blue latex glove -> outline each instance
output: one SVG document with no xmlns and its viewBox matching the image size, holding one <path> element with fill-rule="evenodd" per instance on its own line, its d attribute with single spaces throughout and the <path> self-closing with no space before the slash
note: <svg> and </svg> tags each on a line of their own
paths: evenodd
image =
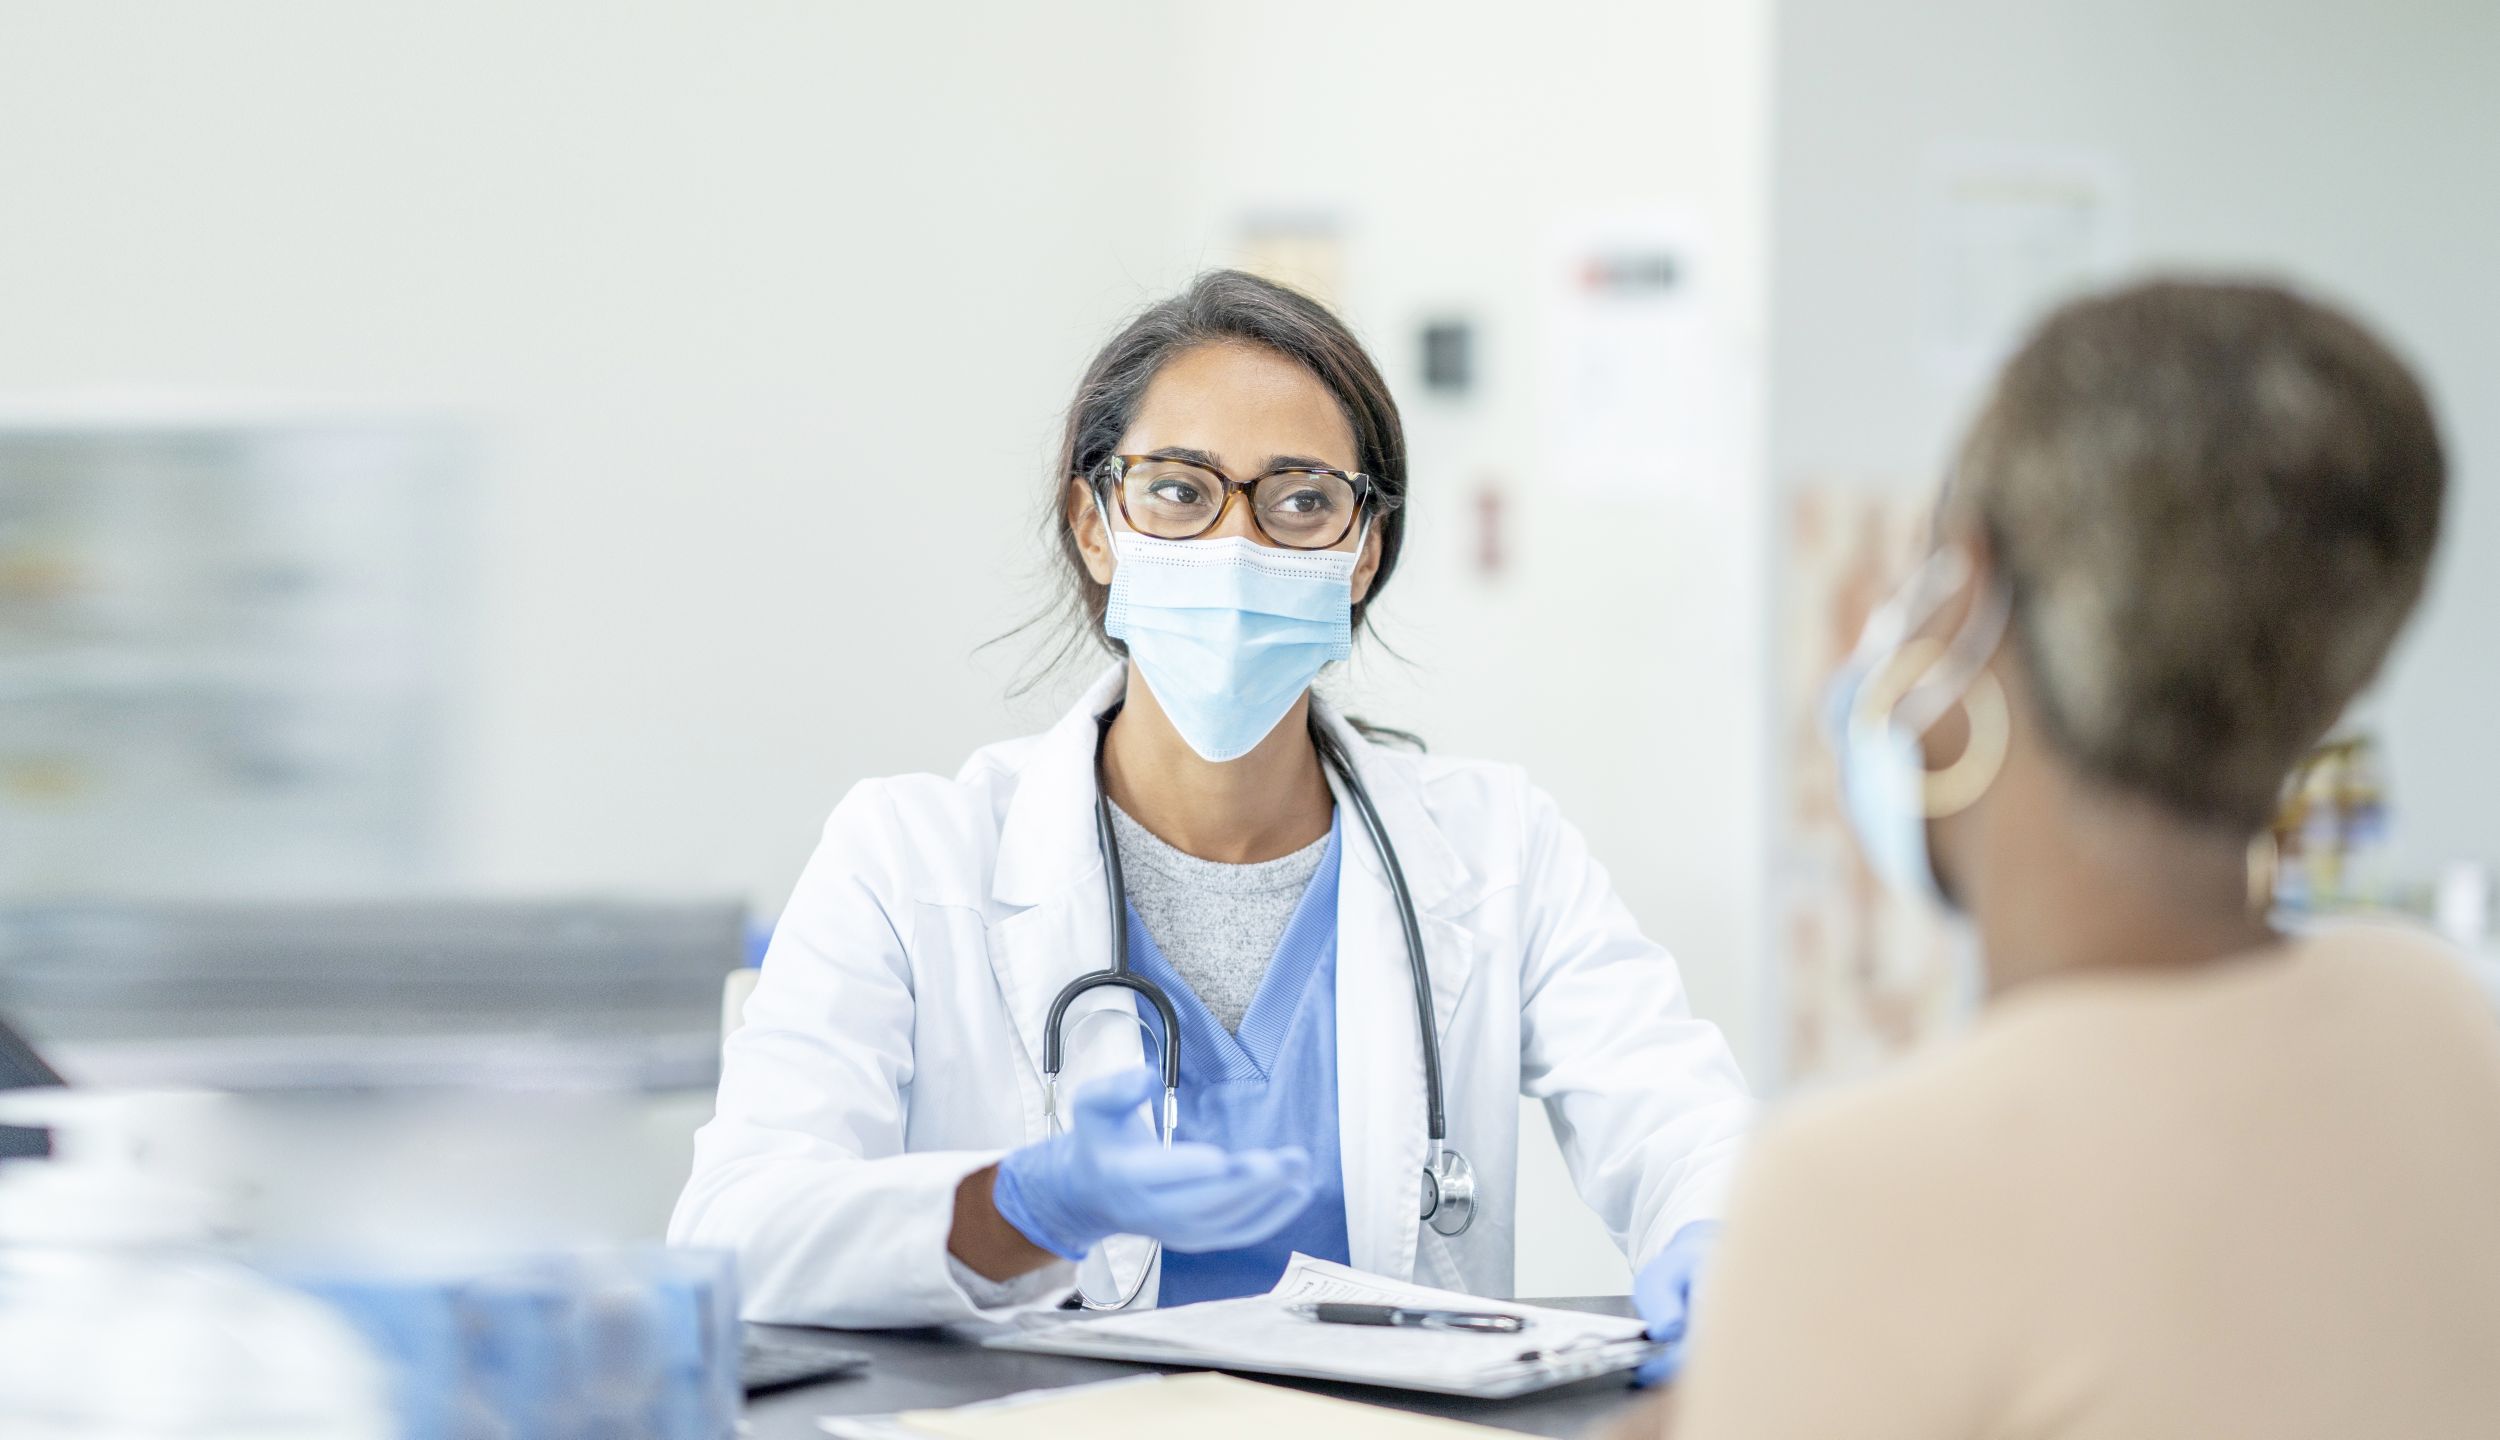
<svg viewBox="0 0 2500 1440">
<path fill-rule="evenodd" d="M 1315 1192 L 1307 1153 L 1298 1147 L 1230 1152 L 1209 1143 L 1176 1143 L 1167 1153 L 1139 1108 L 1162 1092 L 1155 1072 L 1141 1068 L 1089 1084 L 1075 1094 L 1068 1131 L 1009 1153 L 999 1164 L 992 1197 L 999 1214 L 1035 1244 L 1068 1260 L 1081 1259 L 1098 1241 L 1115 1234 L 1143 1235 L 1185 1254 L 1249 1246 L 1276 1233 L 1308 1206 Z"/>
<path fill-rule="evenodd" d="M 1676 1232 L 1664 1249 L 1640 1270 L 1634 1281 L 1633 1298 L 1638 1314 L 1647 1322 L 1650 1339 L 1671 1342 L 1668 1350 L 1644 1363 L 1635 1373 L 1635 1385 L 1649 1386 L 1671 1381 L 1682 1367 L 1690 1306 L 1702 1266 L 1721 1227 L 1717 1220 L 1701 1220 L 1688 1223 Z"/>
</svg>

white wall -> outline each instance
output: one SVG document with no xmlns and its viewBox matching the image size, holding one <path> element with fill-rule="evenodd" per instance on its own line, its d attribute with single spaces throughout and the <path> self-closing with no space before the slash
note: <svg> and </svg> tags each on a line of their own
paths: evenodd
<svg viewBox="0 0 2500 1440">
<path fill-rule="evenodd" d="M 2500 8 L 2478 0 L 2396 0 L 2364 7 L 2305 0 L 2074 0 L 2015 6 L 1976 0 L 1781 0 L 1777 40 L 1772 469 L 1784 484 L 1818 473 L 1932 483 L 1971 397 L 1926 381 L 1920 359 L 1920 169 L 1932 146 L 1982 141 L 2103 152 L 2119 163 L 2138 263 L 2282 272 L 2347 302 L 2401 346 L 2427 377 L 2446 422 L 2454 477 L 2443 555 L 2427 605 L 2374 705 L 2392 753 L 2396 868 L 2418 878 L 2449 857 L 2500 865 L 2500 752 L 2490 740 L 2500 681 L 2490 627 L 2500 612 L 2500 324 L 2500 185 L 2494 182 L 2500 103 L 2490 72 L 2500 49 Z"/>
<path fill-rule="evenodd" d="M 1169 52 L 1162 6 L 484 3 L 369 8 L 273 0 L 181 7 L 12 1 L 0 21 L 0 387 L 15 392 L 111 385 L 387 396 L 473 415 L 488 441 L 474 672 L 450 880 L 505 889 L 741 893 L 776 908 L 830 803 L 859 775 L 945 767 L 1015 723 L 1001 697 L 1010 658 L 973 655 L 1031 608 L 1021 575 L 1056 411 L 1097 335 L 1144 294 L 1137 275 L 1166 244 L 1161 205 L 1102 224 L 1110 176 L 1158 169 L 1160 133 L 1070 97 L 1067 76 Z"/>
<path fill-rule="evenodd" d="M 1756 4 L 1349 5 L 1295 0 L 1252 7 L 1191 7 L 1182 70 L 1212 103 L 1193 113 L 1182 227 L 1222 263 L 1245 215 L 1333 215 L 1346 235 L 1343 305 L 1403 397 L 1413 465 L 1410 547 L 1373 623 L 1409 665 L 1368 644 L 1339 688 L 1360 714 L 1422 733 L 1435 750 L 1521 762 L 1583 830 L 1643 925 L 1678 953 L 1698 1011 L 1721 1023 L 1748 1061 L 1755 1051 L 1764 902 L 1758 869 L 1764 777 L 1764 488 L 1749 454 L 1705 492 L 1632 502 L 1590 498 L 1546 462 L 1538 408 L 1538 344 L 1549 236 L 1555 224 L 1645 204 L 1687 213 L 1708 245 L 1695 274 L 1717 306 L 1737 392 L 1752 395 L 1763 322 L 1768 7 Z M 1529 1112 L 1521 1198 L 1520 1282 L 1525 1294 L 1620 1290 L 1625 1265 L 1572 1192 L 1539 1113 Z M 1440 315 L 1473 319 L 1479 330 L 1477 398 L 1463 407 L 1422 392 L 1417 327 Z M 1488 582 L 1474 571 L 1476 492 L 1490 482 L 1506 494 L 1508 570 Z"/>
<path fill-rule="evenodd" d="M 1540 469 L 1533 395 L 1538 262 L 1549 216 L 1656 200 L 1687 207 L 1714 240 L 1733 366 L 1750 366 L 1762 326 L 1764 5 L 1151 4 L 481 3 L 382 8 L 267 0 L 200 6 L 0 1 L 0 392 L 126 385 L 397 398 L 474 414 L 488 439 L 474 672 L 449 881 L 504 890 L 734 891 L 776 909 L 832 800 L 860 775 L 953 768 L 975 744 L 1037 725 L 1066 689 L 1017 705 L 1002 699 L 1019 651 L 974 652 L 1031 612 L 1041 568 L 1031 528 L 1058 412 L 1090 350 L 1128 311 L 1228 252 L 1244 207 L 1323 207 L 1349 221 L 1349 308 L 1409 401 L 1416 469 L 1412 550 L 1378 620 L 1414 668 L 1365 656 L 1350 687 L 1370 715 L 1423 731 L 1440 750 L 1521 761 L 1584 827 L 1644 922 L 1681 953 L 1697 1004 L 1749 1049 L 1759 901 L 1761 490 L 1748 466 L 1713 493 L 1649 507 L 1578 500 Z M 1549 1144 L 1529 1153 L 1521 1282 L 1531 1293 L 1619 1289 L 1624 1268 L 1571 1193 Z M 1446 308 L 1482 322 L 1483 410 L 1471 415 L 1417 402 L 1412 323 Z M 1490 587 L 1468 577 L 1467 495 L 1497 473 L 1513 493 L 1512 570 Z"/>
<path fill-rule="evenodd" d="M 1058 411 L 1090 349 L 1129 309 L 1232 251 L 1245 212 L 1331 212 L 1346 223 L 1346 304 L 1408 402 L 1416 486 L 1411 551 L 1376 619 L 1412 667 L 1367 650 L 1343 685 L 1365 712 L 1452 751 L 1520 761 L 1559 798 L 1752 1065 L 1776 1016 L 1761 1002 L 1771 573 L 1763 461 L 1734 465 L 1723 490 L 1645 503 L 1587 499 L 1542 465 L 1536 401 L 1538 267 L 1553 222 L 1637 203 L 1680 206 L 1707 233 L 1732 370 L 1771 365 L 1770 474 L 1932 475 L 1965 397 L 1927 384 L 1916 357 L 1918 167 L 1936 141 L 2016 141 L 2111 151 L 2127 170 L 2142 257 L 2282 266 L 2349 298 L 2413 350 L 2444 399 L 2460 475 L 2438 592 L 2386 695 L 2404 858 L 2499 857 L 2500 771 L 2484 738 L 2500 693 L 2478 624 L 2500 613 L 2500 497 L 2482 475 L 2500 449 L 2500 292 L 2481 271 L 2500 241 L 2500 189 L 2487 182 L 2500 11 L 2468 0 L 2403 0 L 2358 12 L 2314 3 L 1851 3 L 1717 4 L 1190 4 L 450 3 L 389 9 L 282 0 L 171 7 L 112 0 L 4 0 L 0 36 L 0 392 L 127 386 L 395 397 L 476 415 L 489 439 L 474 685 L 449 879 L 506 890 L 732 891 L 777 906 L 830 802 L 857 775 L 951 767 L 978 742 L 1037 723 L 1060 694 L 1006 702 L 1017 651 L 974 652 L 1032 609 L 1039 557 L 1030 526 Z M 1532 1292 L 1604 1289 L 1622 1274 L 1543 1149 L 1529 1152 L 1520 1280 Z M 1420 396 L 1413 327 L 1441 313 L 1479 321 L 1483 378 L 1473 410 Z M 1490 482 L 1511 497 L 1510 570 L 1489 584 L 1470 571 L 1472 494 Z"/>
</svg>

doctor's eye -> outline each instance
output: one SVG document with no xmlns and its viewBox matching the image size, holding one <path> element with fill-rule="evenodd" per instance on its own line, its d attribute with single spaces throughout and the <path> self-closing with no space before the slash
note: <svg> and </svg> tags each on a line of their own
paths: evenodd
<svg viewBox="0 0 2500 1440">
<path fill-rule="evenodd" d="M 1220 507 L 1225 492 L 1219 479 L 1198 466 L 1167 461 L 1143 465 L 1129 472 L 1126 483 L 1126 503 L 1137 510 L 1177 523 L 1183 520 L 1199 523 Z"/>
<path fill-rule="evenodd" d="M 1334 544 L 1348 529 L 1356 499 L 1351 485 L 1344 476 L 1331 472 L 1282 472 L 1263 478 L 1254 495 L 1262 528 L 1279 542 L 1304 549 Z"/>
<path fill-rule="evenodd" d="M 1200 482 L 1184 476 L 1163 476 L 1150 478 L 1145 488 L 1144 497 L 1160 505 L 1179 507 L 1199 506 L 1205 503 L 1207 492 Z"/>
</svg>

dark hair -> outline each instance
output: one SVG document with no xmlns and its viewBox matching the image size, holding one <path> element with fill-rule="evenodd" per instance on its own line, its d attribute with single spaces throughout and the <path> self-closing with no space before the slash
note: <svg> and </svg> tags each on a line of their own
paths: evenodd
<svg viewBox="0 0 2500 1440">
<path fill-rule="evenodd" d="M 1067 487 L 1115 452 L 1154 377 L 1176 355 L 1205 344 L 1259 345 L 1301 365 L 1333 395 L 1355 438 L 1357 470 L 1369 476 L 1386 505 L 1373 524 L 1380 538 L 1380 559 L 1364 601 L 1355 604 L 1353 619 L 1358 628 L 1394 570 L 1402 547 L 1407 485 L 1405 446 L 1399 411 L 1376 365 L 1349 329 L 1323 305 L 1298 291 L 1241 271 L 1225 269 L 1202 273 L 1181 292 L 1147 308 L 1124 326 L 1101 350 L 1085 372 L 1069 411 L 1044 513 L 1044 531 L 1056 537 L 1072 630 L 1057 659 L 1090 636 L 1114 654 L 1125 655 L 1125 647 L 1102 631 L 1108 589 L 1092 579 L 1066 518 Z"/>
<path fill-rule="evenodd" d="M 2446 470 L 2429 401 L 2402 361 L 2349 316 L 2272 284 L 2171 281 L 2145 283 L 2070 304 L 2050 317 L 2006 367 L 1968 439 L 1948 504 L 1976 515 L 2011 590 L 2012 630 L 2053 746 L 2086 774 L 2194 820 L 2254 830 L 2272 815 L 2286 776 L 2372 678 L 2421 593 L 2439 529 Z"/>
</svg>

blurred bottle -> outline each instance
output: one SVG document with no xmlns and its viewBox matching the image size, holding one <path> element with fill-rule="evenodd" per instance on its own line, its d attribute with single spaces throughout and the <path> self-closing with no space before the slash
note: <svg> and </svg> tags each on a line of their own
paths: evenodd
<svg viewBox="0 0 2500 1440">
<path fill-rule="evenodd" d="M 114 1092 L 41 1089 L 0 1095 L 0 1121 L 50 1128 L 52 1157 L 0 1161 L 0 1435 L 15 1440 L 390 1440 L 395 1434 L 380 1366 L 354 1331 L 331 1308 L 222 1257 L 215 1249 L 226 1199 L 211 1182 L 165 1162 L 214 1126 L 216 1096 L 193 1092 Z"/>
<path fill-rule="evenodd" d="M 2438 929 L 2456 945 L 2470 952 L 2480 952 L 2492 941 L 2493 876 L 2487 868 L 2473 861 L 2451 862 L 2441 871 L 2434 894 L 2434 921 Z"/>
</svg>

